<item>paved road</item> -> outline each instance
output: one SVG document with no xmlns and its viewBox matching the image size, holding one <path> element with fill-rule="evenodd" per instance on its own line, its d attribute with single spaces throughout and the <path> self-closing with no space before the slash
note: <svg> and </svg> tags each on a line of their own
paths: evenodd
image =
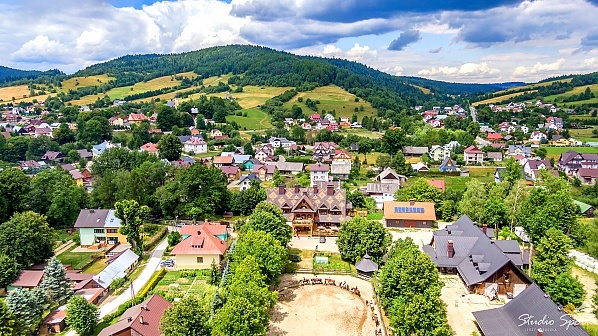
<svg viewBox="0 0 598 336">
<path fill-rule="evenodd" d="M 471 106 L 469 107 L 473 122 L 477 122 L 477 119 L 476 110 L 473 106 L 469 105 Z"/>
<path fill-rule="evenodd" d="M 167 239 L 164 239 L 153 251 L 150 258 L 147 263 L 145 268 L 133 283 L 133 288 L 136 293 L 141 290 L 150 279 L 159 266 L 163 254 L 168 245 Z M 115 299 L 100 306 L 100 319 L 116 310 L 120 305 L 131 299 L 131 286 L 129 286 L 122 294 Z"/>
</svg>

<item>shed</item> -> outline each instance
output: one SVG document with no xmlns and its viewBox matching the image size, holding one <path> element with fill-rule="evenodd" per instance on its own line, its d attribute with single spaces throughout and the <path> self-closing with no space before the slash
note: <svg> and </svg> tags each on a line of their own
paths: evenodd
<svg viewBox="0 0 598 336">
<path fill-rule="evenodd" d="M 574 203 L 579 207 L 581 214 L 585 215 L 587 217 L 594 217 L 594 213 L 595 209 L 594 207 L 588 204 L 575 200 L 574 199 Z"/>
<path fill-rule="evenodd" d="M 139 256 L 129 249 L 127 249 L 114 260 L 107 265 L 100 273 L 93 278 L 98 284 L 104 288 L 108 288 L 113 281 L 118 278 L 125 278 L 129 273 L 138 260 Z"/>
<path fill-rule="evenodd" d="M 371 260 L 370 256 L 366 253 L 363 257 L 363 259 L 356 264 L 355 267 L 357 271 L 359 276 L 362 276 L 368 279 L 372 277 L 374 272 L 378 270 L 379 268 L 378 264 L 377 264 Z"/>
</svg>

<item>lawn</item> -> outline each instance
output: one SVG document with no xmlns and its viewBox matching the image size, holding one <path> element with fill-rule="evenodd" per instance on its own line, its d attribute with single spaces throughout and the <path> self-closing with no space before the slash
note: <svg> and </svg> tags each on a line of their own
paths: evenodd
<svg viewBox="0 0 598 336">
<path fill-rule="evenodd" d="M 297 105 L 301 107 L 306 115 L 313 112 L 305 104 L 306 99 L 317 100 L 321 103 L 316 106 L 321 113 L 328 112 L 335 110 L 336 116 L 346 117 L 351 118 L 353 114 L 357 114 L 359 122 L 364 116 L 377 117 L 377 110 L 371 106 L 371 104 L 359 98 L 359 102 L 355 102 L 356 96 L 335 85 L 331 85 L 323 87 L 319 87 L 311 91 L 303 92 L 298 93 L 295 97 L 283 105 L 290 109 L 293 105 Z M 363 105 L 363 111 L 355 112 L 355 108 L 360 109 Z M 298 102 L 299 97 L 303 97 L 303 102 Z"/>
<path fill-rule="evenodd" d="M 598 154 L 598 148 L 594 147 L 544 147 L 547 151 L 547 157 L 548 159 L 553 158 L 557 161 L 561 154 L 567 152 L 567 151 L 572 150 L 576 151 L 580 153 L 594 154 Z"/>
<path fill-rule="evenodd" d="M 594 137 L 592 133 L 592 132 L 595 128 L 591 127 L 593 128 L 577 129 L 570 129 L 569 133 L 571 137 L 575 138 L 577 140 L 584 142 L 598 142 L 598 137 Z"/>
<path fill-rule="evenodd" d="M 328 256 L 328 264 L 316 264 L 316 258 L 313 259 L 313 269 L 321 271 L 332 271 L 330 270 L 339 271 L 343 271 L 352 272 L 355 270 L 353 265 L 345 261 L 341 258 L 340 254 L 325 252 L 318 252 L 315 256 Z"/>
<path fill-rule="evenodd" d="M 103 75 L 98 75 L 82 77 L 75 77 L 62 81 L 62 90 L 67 91 L 70 89 L 77 90 L 75 89 L 83 87 L 96 86 L 108 82 L 116 78 L 109 76 L 105 74 L 101 74 Z"/>
<path fill-rule="evenodd" d="M 473 103 L 472 105 L 476 106 L 486 104 L 495 103 L 500 102 L 504 100 L 510 99 L 523 94 L 527 92 L 519 92 L 517 93 L 513 93 L 507 94 L 500 96 L 491 98 L 477 102 Z M 526 91 L 529 92 L 535 92 L 538 90 L 529 90 L 531 91 Z"/>
<path fill-rule="evenodd" d="M 92 252 L 72 252 L 77 247 L 77 244 L 66 251 L 56 256 L 57 259 L 60 260 L 63 265 L 71 265 L 73 269 L 79 270 L 83 268 L 86 264 L 92 261 L 93 257 L 96 253 Z"/>
<path fill-rule="evenodd" d="M 232 97 L 236 100 L 243 109 L 247 109 L 254 108 L 265 103 L 269 99 L 282 93 L 292 88 L 290 87 L 270 87 L 248 86 L 243 86 L 243 92 L 237 93 L 231 92 Z M 211 94 L 208 96 L 217 96 L 223 98 L 227 93 L 218 93 L 216 94 Z M 231 86 L 234 90 L 235 86 Z"/>
<path fill-rule="evenodd" d="M 88 267 L 83 270 L 86 273 L 97 274 L 101 272 L 106 266 L 106 258 L 101 258 L 99 259 L 98 259 Z"/>
<path fill-rule="evenodd" d="M 341 130 L 341 133 L 352 134 L 359 136 L 364 137 L 375 139 L 379 139 L 382 135 L 381 133 L 375 132 L 371 132 L 370 130 L 362 129 L 345 129 Z"/>
<path fill-rule="evenodd" d="M 272 127 L 272 124 L 270 122 L 270 116 L 258 108 L 250 108 L 239 111 L 242 113 L 247 113 L 247 117 L 243 116 L 231 115 L 225 117 L 228 123 L 235 121 L 239 125 L 241 129 L 246 130 L 252 130 L 267 129 Z"/>
<path fill-rule="evenodd" d="M 180 81 L 176 80 L 170 76 L 163 76 L 144 82 L 140 82 L 135 84 L 131 86 L 118 87 L 110 90 L 107 93 L 111 99 L 122 99 L 128 95 L 150 91 L 169 87 L 173 87 L 179 85 Z"/>
<path fill-rule="evenodd" d="M 560 98 L 563 98 L 568 97 L 572 95 L 578 95 L 583 92 L 589 87 L 592 92 L 596 95 L 598 95 L 598 84 L 594 84 L 592 85 L 587 85 L 575 87 L 571 90 L 564 93 L 548 96 L 544 97 L 544 100 L 548 102 L 553 102 Z M 570 104 L 568 103 L 563 103 L 566 104 Z"/>
</svg>

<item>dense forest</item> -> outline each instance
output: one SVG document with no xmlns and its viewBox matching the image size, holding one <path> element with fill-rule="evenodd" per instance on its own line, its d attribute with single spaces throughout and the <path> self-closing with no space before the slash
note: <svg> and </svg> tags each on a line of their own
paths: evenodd
<svg viewBox="0 0 598 336">
<path fill-rule="evenodd" d="M 50 76 L 62 75 L 63 73 L 58 70 L 39 71 L 33 70 L 22 70 L 16 69 L 0 66 L 0 84 L 5 83 L 13 82 L 21 80 L 28 80 L 37 78 L 41 76 L 51 77 Z"/>
</svg>

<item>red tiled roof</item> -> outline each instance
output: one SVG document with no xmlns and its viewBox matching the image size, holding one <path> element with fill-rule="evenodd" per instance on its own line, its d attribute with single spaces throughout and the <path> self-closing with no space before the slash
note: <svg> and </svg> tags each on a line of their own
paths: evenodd
<svg viewBox="0 0 598 336">
<path fill-rule="evenodd" d="M 501 134 L 499 133 L 491 133 L 487 135 L 487 139 L 496 140 L 501 140 L 503 138 Z"/>
<path fill-rule="evenodd" d="M 29 288 L 38 286 L 41 281 L 42 277 L 43 277 L 44 271 L 30 270 L 22 270 L 18 278 L 10 286 L 17 287 L 27 287 Z"/>
<path fill-rule="evenodd" d="M 147 143 L 140 147 L 141 150 L 153 153 L 153 152 L 157 152 L 159 151 L 156 144 L 151 143 Z"/>
<path fill-rule="evenodd" d="M 118 321 L 118 322 L 106 328 L 99 333 L 98 336 L 110 336 L 131 329 L 135 331 L 138 334 L 145 336 L 160 336 L 159 325 L 165 310 L 172 306 L 172 304 L 157 294 L 153 294 L 153 295 L 140 304 L 127 309 Z"/>
<path fill-rule="evenodd" d="M 438 188 L 442 190 L 443 191 L 445 191 L 445 181 L 443 180 L 428 180 L 428 182 L 429 184 Z"/>
<path fill-rule="evenodd" d="M 147 118 L 144 114 L 136 113 L 132 113 L 128 116 L 128 120 L 131 121 L 140 121 L 147 120 Z"/>
<path fill-rule="evenodd" d="M 227 248 L 226 242 L 215 236 L 209 228 L 212 225 L 191 225 L 189 226 L 184 226 L 181 230 L 181 235 L 190 235 L 188 238 L 184 239 L 172 250 L 171 255 L 186 254 L 191 254 L 224 255 Z"/>
<path fill-rule="evenodd" d="M 464 150 L 464 153 L 483 153 L 478 147 L 471 145 L 473 146 L 471 146 Z"/>
<path fill-rule="evenodd" d="M 214 164 L 231 164 L 235 161 L 234 160 L 233 156 L 215 156 L 213 160 Z"/>
</svg>

